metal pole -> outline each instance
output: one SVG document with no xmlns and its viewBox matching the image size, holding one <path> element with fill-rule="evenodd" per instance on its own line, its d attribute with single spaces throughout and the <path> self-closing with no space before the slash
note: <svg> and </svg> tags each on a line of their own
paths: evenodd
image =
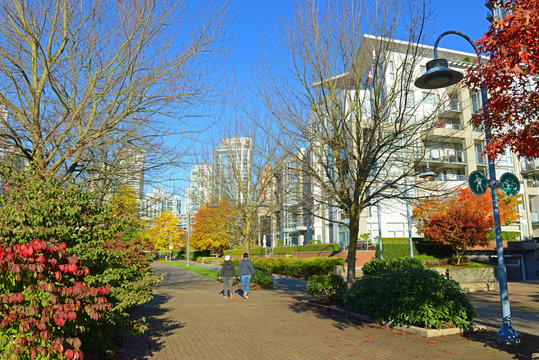
<svg viewBox="0 0 539 360">
<path fill-rule="evenodd" d="M 171 254 L 172 248 L 171 237 L 172 233 L 170 230 L 169 235 L 169 261 L 172 261 Z"/>
<path fill-rule="evenodd" d="M 377 202 L 376 206 L 377 210 L 378 224 L 379 244 L 379 248 L 380 258 L 383 259 L 382 237 L 382 231 L 381 214 L 379 202 Z"/>
<path fill-rule="evenodd" d="M 511 345 L 516 345 L 519 341 L 520 336 L 517 331 L 512 328 L 511 323 L 511 315 L 507 284 L 507 275 L 505 266 L 501 227 L 498 195 L 494 159 L 488 154 L 488 163 L 491 193 L 493 206 L 493 214 L 495 226 L 496 244 L 497 249 L 498 265 L 499 286 L 502 312 L 502 326 L 497 335 L 498 341 Z M 450 34 L 458 35 L 462 37 L 470 43 L 474 49 L 478 58 L 480 57 L 479 53 L 473 41 L 466 35 L 460 32 L 451 30 L 443 33 L 437 38 L 434 47 L 434 58 L 437 58 L 437 50 L 439 42 L 443 36 Z M 491 136 L 491 132 L 487 121 L 485 121 L 485 136 L 487 145 L 489 144 Z M 481 91 L 482 104 L 486 104 L 488 100 L 486 89 L 482 84 Z"/>
<path fill-rule="evenodd" d="M 497 335 L 499 341 L 509 344 L 516 344 L 519 340 L 519 333 L 511 327 L 511 313 L 508 293 L 506 268 L 504 258 L 504 254 L 502 238 L 500 215 L 494 159 L 488 154 L 488 163 L 492 201 L 493 205 L 493 212 L 495 227 L 496 242 L 498 262 L 498 269 L 500 296 L 502 311 L 502 326 Z M 488 146 L 491 137 L 489 125 L 485 122 L 486 141 Z M 481 85 L 481 93 L 483 104 L 488 101 L 485 87 Z"/>
<path fill-rule="evenodd" d="M 409 241 L 410 251 L 410 259 L 414 259 L 413 243 L 412 238 L 412 234 L 411 221 L 409 204 L 408 193 L 407 182 L 407 178 L 405 174 L 404 178 L 405 196 L 406 207 L 408 226 Z"/>
<path fill-rule="evenodd" d="M 526 190 L 527 185 L 528 185 L 527 181 L 528 180 L 523 178 L 523 204 L 525 209 L 526 215 L 526 221 L 528 232 L 528 238 L 529 240 L 533 239 L 532 229 L 531 222 L 531 210 L 529 209 L 529 205 Z M 520 159 L 517 159 L 517 163 L 520 174 L 522 171 L 522 164 Z"/>
<path fill-rule="evenodd" d="M 230 205 L 229 210 L 229 246 L 229 254 L 232 259 L 232 244 L 231 240 L 232 224 L 232 209 Z"/>
<path fill-rule="evenodd" d="M 190 266 L 189 260 L 190 256 L 189 244 L 190 240 L 190 213 L 188 213 L 188 231 L 187 251 L 187 266 Z"/>
</svg>

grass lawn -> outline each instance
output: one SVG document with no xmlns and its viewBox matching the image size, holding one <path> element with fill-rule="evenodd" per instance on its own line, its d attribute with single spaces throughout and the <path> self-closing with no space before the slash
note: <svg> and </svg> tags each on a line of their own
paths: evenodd
<svg viewBox="0 0 539 360">
<path fill-rule="evenodd" d="M 187 266 L 186 264 L 178 262 L 174 262 L 162 260 L 166 263 L 187 270 L 191 271 L 217 281 L 219 277 L 219 273 L 216 271 L 194 265 Z"/>
</svg>

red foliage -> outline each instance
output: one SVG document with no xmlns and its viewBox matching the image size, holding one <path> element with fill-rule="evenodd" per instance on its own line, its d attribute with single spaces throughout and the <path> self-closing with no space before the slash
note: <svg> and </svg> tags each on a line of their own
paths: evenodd
<svg viewBox="0 0 539 360">
<path fill-rule="evenodd" d="M 0 319 L 0 329 L 15 329 L 19 332 L 8 332 L 13 338 L 0 351 L 8 351 L 20 356 L 29 356 L 33 358 L 40 354 L 61 354 L 69 359 L 82 359 L 81 342 L 77 336 L 84 332 L 85 325 L 90 319 L 97 320 L 104 313 L 112 309 L 106 297 L 109 293 L 109 287 L 94 288 L 87 285 L 84 279 L 88 272 L 88 268 L 82 268 L 79 260 L 75 257 L 68 257 L 65 243 L 50 247 L 45 241 L 35 240 L 28 244 L 17 245 L 6 249 L 0 248 Z"/>
<path fill-rule="evenodd" d="M 472 193 L 470 188 L 456 190 L 458 195 L 446 201 L 439 202 L 431 199 L 414 209 L 414 214 L 422 224 L 420 229 L 429 241 L 439 242 L 451 246 L 457 251 L 457 255 L 466 248 L 478 245 L 484 245 L 488 244 L 487 235 L 494 226 L 491 192 L 489 188 L 484 195 L 478 196 Z M 509 225 L 519 218 L 517 206 L 520 202 L 520 197 L 508 197 L 499 191 L 500 219 L 502 225 Z"/>
<path fill-rule="evenodd" d="M 479 62 L 467 73 L 465 85 L 477 91 L 484 84 L 490 99 L 484 106 L 482 113 L 474 115 L 473 122 L 475 126 L 480 126 L 486 121 L 492 132 L 492 137 L 486 151 L 493 156 L 503 154 L 507 145 L 520 156 L 539 157 L 539 91 L 535 78 L 539 72 L 539 0 L 505 0 L 506 15 L 504 19 L 497 19 L 491 26 L 489 30 L 477 44 L 480 52 L 487 55 L 490 59 L 485 65 Z M 501 0 L 489 0 L 489 5 L 501 5 Z"/>
</svg>

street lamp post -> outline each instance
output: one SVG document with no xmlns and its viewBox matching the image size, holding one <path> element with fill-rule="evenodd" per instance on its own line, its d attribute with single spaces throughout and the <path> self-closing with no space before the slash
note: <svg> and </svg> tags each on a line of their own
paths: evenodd
<svg viewBox="0 0 539 360">
<path fill-rule="evenodd" d="M 232 244 L 231 240 L 232 228 L 232 208 L 230 204 L 229 207 L 229 254 L 231 258 L 232 256 Z"/>
<path fill-rule="evenodd" d="M 380 205 L 378 201 L 376 205 L 377 209 L 378 226 L 379 242 L 379 247 L 380 259 L 384 260 L 383 259 L 382 237 L 382 230 L 381 214 Z"/>
<path fill-rule="evenodd" d="M 172 248 L 171 237 L 172 233 L 170 230 L 169 235 L 169 261 L 172 261 L 171 254 Z"/>
<path fill-rule="evenodd" d="M 187 266 L 190 266 L 190 261 L 189 263 L 190 255 L 190 247 L 189 249 L 190 243 L 189 245 L 190 239 L 190 213 L 188 213 L 188 222 L 187 227 L 188 225 L 187 240 Z"/>
<path fill-rule="evenodd" d="M 494 160 L 489 154 L 488 156 L 488 163 L 495 229 L 498 264 L 499 287 L 502 311 L 502 326 L 497 335 L 498 342 L 510 345 L 517 345 L 520 341 L 520 336 L 517 331 L 512 328 L 510 306 L 508 294 L 506 269 L 504 259 L 498 196 Z M 434 46 L 434 59 L 428 62 L 426 66 L 427 70 L 425 74 L 416 79 L 415 84 L 418 88 L 427 89 L 433 89 L 444 88 L 457 83 L 463 78 L 463 74 L 449 68 L 447 60 L 439 58 L 437 51 L 439 42 L 445 35 L 452 34 L 461 36 L 471 44 L 479 59 L 479 53 L 473 41 L 466 35 L 460 32 L 451 30 L 443 33 L 436 40 Z M 481 96 L 483 104 L 486 104 L 488 100 L 485 85 L 481 85 Z M 491 133 L 487 122 L 485 120 L 485 134 L 487 145 L 490 141 Z"/>
<path fill-rule="evenodd" d="M 409 204 L 408 193 L 407 178 L 406 174 L 404 175 L 405 199 L 406 208 L 408 227 L 409 242 L 410 252 L 410 258 L 414 260 L 413 243 L 412 235 L 411 220 Z"/>
</svg>

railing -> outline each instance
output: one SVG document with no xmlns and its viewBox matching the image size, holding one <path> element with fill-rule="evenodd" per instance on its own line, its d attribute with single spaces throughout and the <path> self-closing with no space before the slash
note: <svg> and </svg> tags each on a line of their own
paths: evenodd
<svg viewBox="0 0 539 360">
<path fill-rule="evenodd" d="M 530 171 L 539 169 L 539 159 L 524 159 L 523 161 L 522 159 L 521 165 L 522 171 Z"/>
<path fill-rule="evenodd" d="M 456 181 L 465 182 L 466 180 L 466 175 L 446 174 L 439 174 L 435 179 L 435 181 Z"/>
<path fill-rule="evenodd" d="M 464 154 L 462 150 L 446 149 L 427 149 L 425 159 L 432 161 L 437 161 L 455 163 L 464 163 Z"/>
<path fill-rule="evenodd" d="M 436 127 L 439 128 L 443 128 L 456 130 L 460 130 L 461 128 L 460 122 L 455 121 L 446 119 L 439 119 L 436 123 Z"/>
</svg>

